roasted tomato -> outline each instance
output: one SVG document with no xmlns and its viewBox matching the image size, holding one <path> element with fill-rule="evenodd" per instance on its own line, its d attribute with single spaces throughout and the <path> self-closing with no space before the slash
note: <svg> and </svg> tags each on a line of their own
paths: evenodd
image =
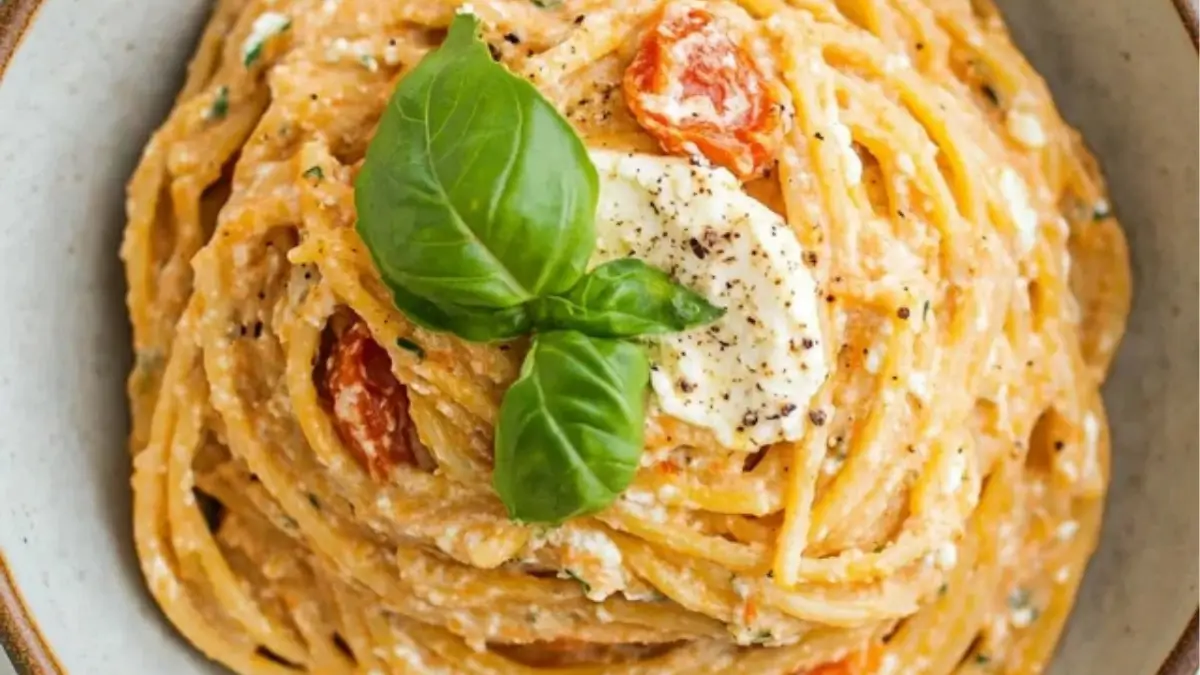
<svg viewBox="0 0 1200 675">
<path fill-rule="evenodd" d="M 878 671 L 883 648 L 879 645 L 874 645 L 869 648 L 848 657 L 840 661 L 819 666 L 814 669 L 798 672 L 797 675 L 868 675 Z"/>
<path fill-rule="evenodd" d="M 409 403 L 406 388 L 392 375 L 390 358 L 386 350 L 374 341 L 365 323 L 357 319 L 335 339 L 325 364 L 324 385 L 330 401 L 334 423 L 341 440 L 376 480 L 386 479 L 394 466 L 404 463 L 414 464 L 417 442 L 408 409 Z"/>
<path fill-rule="evenodd" d="M 660 142 L 665 151 L 675 154 L 703 154 L 710 162 L 727 168 L 744 181 L 757 177 L 774 160 L 781 137 L 781 107 L 775 87 L 767 80 L 746 51 L 733 40 L 709 11 L 678 1 L 667 6 L 643 40 L 624 77 L 624 93 L 629 106 L 639 123 Z"/>
</svg>

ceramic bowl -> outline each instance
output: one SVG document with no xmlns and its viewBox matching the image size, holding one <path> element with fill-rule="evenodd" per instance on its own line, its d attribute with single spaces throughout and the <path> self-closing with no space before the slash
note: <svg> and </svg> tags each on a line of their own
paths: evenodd
<svg viewBox="0 0 1200 675">
<path fill-rule="evenodd" d="M 151 130 L 165 117 L 209 7 L 209 0 L 0 0 L 0 359 L 0 637 L 20 673 L 32 674 L 188 675 L 218 672 L 176 637 L 143 589 L 131 542 L 127 413 L 122 384 L 130 361 L 122 272 L 116 255 L 123 221 L 124 184 Z M 1113 423 L 1115 471 L 1101 546 L 1092 564 L 1052 672 L 1124 675 L 1194 674 L 1198 572 L 1197 313 L 1198 66 L 1193 5 L 1157 0 L 999 0 L 1019 43 L 1050 83 L 1065 116 L 1081 129 L 1103 163 L 1133 251 L 1136 291 L 1130 330 L 1105 393 Z"/>
</svg>

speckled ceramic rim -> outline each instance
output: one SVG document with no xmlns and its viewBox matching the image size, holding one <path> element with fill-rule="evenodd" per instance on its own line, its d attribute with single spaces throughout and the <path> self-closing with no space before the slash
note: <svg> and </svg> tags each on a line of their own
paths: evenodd
<svg viewBox="0 0 1200 675">
<path fill-rule="evenodd" d="M 0 552 L 0 644 L 6 652 L 20 675 L 66 675 L 25 604 L 1 551 Z M 0 0 L 0 79 L 42 3 L 42 0 Z M 1160 668 L 1159 675 L 1195 675 L 1200 667 L 1200 655 L 1198 651 L 1200 610 L 1188 624 L 1173 650 Z M 1200 51 L 1200 23 L 1192 0 L 1172 0 L 1193 43 Z"/>
</svg>

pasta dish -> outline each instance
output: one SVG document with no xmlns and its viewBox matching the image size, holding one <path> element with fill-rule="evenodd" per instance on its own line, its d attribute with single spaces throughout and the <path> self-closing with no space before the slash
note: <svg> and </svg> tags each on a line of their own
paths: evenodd
<svg viewBox="0 0 1200 675">
<path fill-rule="evenodd" d="M 136 361 L 129 383 L 136 547 L 148 588 L 172 624 L 205 656 L 240 674 L 570 673 L 803 675 L 1040 673 L 1049 664 L 1098 534 L 1108 477 L 1109 433 L 1099 389 L 1123 333 L 1131 296 L 1128 254 L 1096 164 L 987 0 L 218 0 L 169 117 L 152 137 L 129 184 L 123 250 Z"/>
</svg>

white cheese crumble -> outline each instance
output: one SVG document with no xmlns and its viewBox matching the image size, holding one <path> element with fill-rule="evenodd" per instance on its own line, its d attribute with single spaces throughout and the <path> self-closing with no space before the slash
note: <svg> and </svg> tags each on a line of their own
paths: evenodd
<svg viewBox="0 0 1200 675">
<path fill-rule="evenodd" d="M 1014 627 L 1019 629 L 1026 628 L 1031 625 L 1036 617 L 1035 609 L 1027 605 L 1023 605 L 1011 610 L 1009 617 L 1010 622 Z"/>
<path fill-rule="evenodd" d="M 864 366 L 868 373 L 874 374 L 878 373 L 882 362 L 882 356 L 879 350 L 870 349 L 864 362 Z"/>
<path fill-rule="evenodd" d="M 907 55 L 902 53 L 889 54 L 885 59 L 884 64 L 884 69 L 886 73 L 892 73 L 901 70 L 906 70 L 912 67 L 911 61 Z"/>
<path fill-rule="evenodd" d="M 825 460 L 823 461 L 821 469 L 822 473 L 828 476 L 836 475 L 840 470 L 844 463 L 844 458 L 834 455 L 832 456 L 827 456 Z"/>
<path fill-rule="evenodd" d="M 909 390 L 919 399 L 925 404 L 930 400 L 931 394 L 929 387 L 927 374 L 921 371 L 914 371 L 909 374 L 907 382 L 909 386 Z"/>
<path fill-rule="evenodd" d="M 954 494 L 960 489 L 963 483 L 966 469 L 966 458 L 962 450 L 952 454 L 946 465 L 945 474 L 943 480 L 944 492 L 947 494 Z"/>
<path fill-rule="evenodd" d="M 1089 453 L 1095 454 L 1100 433 L 1099 424 L 1095 415 L 1091 413 L 1087 413 L 1084 418 L 1083 423 L 1086 447 Z"/>
<path fill-rule="evenodd" d="M 622 562 L 622 556 L 620 550 L 609 537 L 599 532 L 571 529 L 569 533 L 568 544 L 582 551 L 587 552 L 595 557 L 606 567 L 619 567 Z"/>
<path fill-rule="evenodd" d="M 935 562 L 938 568 L 945 571 L 952 570 L 957 564 L 957 548 L 955 544 L 951 542 L 943 542 L 937 549 L 935 553 Z"/>
<path fill-rule="evenodd" d="M 248 65 L 256 59 L 267 40 L 281 33 L 290 27 L 291 21 L 288 16 L 277 12 L 268 11 L 258 16 L 252 24 L 251 31 L 243 43 L 241 49 L 243 64 Z"/>
<path fill-rule="evenodd" d="M 1025 628 L 1032 624 L 1034 617 L 1034 612 L 1032 608 L 1025 607 L 1011 612 L 1010 617 L 1010 621 L 1015 628 Z"/>
<path fill-rule="evenodd" d="M 602 602 L 610 595 L 624 588 L 627 584 L 621 551 L 612 539 L 602 532 L 568 527 L 556 530 L 549 535 L 549 542 L 567 547 L 563 560 L 564 568 L 558 575 L 564 578 L 574 577 L 585 583 L 585 596 L 596 602 Z"/>
<path fill-rule="evenodd" d="M 830 128 L 830 135 L 841 147 L 845 174 L 847 182 L 851 185 L 856 185 L 861 182 L 863 167 L 861 160 L 852 144 L 852 136 L 848 127 L 840 122 L 834 122 Z"/>
<path fill-rule="evenodd" d="M 1047 136 L 1037 117 L 1029 112 L 1013 110 L 1007 114 L 1006 123 L 1008 133 L 1019 143 L 1031 149 L 1036 149 L 1044 147 L 1047 141 Z"/>
<path fill-rule="evenodd" d="M 1015 170 L 1006 167 L 1002 170 L 999 183 L 1001 193 L 1007 203 L 1011 217 L 1017 229 L 1018 243 L 1022 254 L 1027 253 L 1033 246 L 1036 241 L 1038 226 L 1038 213 L 1030 204 L 1028 187 Z"/>
<path fill-rule="evenodd" d="M 656 500 L 655 495 L 642 489 L 631 488 L 624 492 L 621 499 L 628 509 L 639 516 L 652 522 L 662 523 L 667 521 L 666 508 Z"/>
<path fill-rule="evenodd" d="M 1074 520 L 1065 520 L 1056 527 L 1055 534 L 1056 538 L 1060 541 L 1067 541 L 1073 538 L 1080 528 L 1078 521 Z"/>
<path fill-rule="evenodd" d="M 829 373 L 821 343 L 816 284 L 803 261 L 803 250 L 794 233 L 778 215 L 743 191 L 735 176 L 723 169 L 696 167 L 682 159 L 596 150 L 591 155 L 600 175 L 601 187 L 596 223 L 598 239 L 593 265 L 633 255 L 671 274 L 673 278 L 727 311 L 713 324 L 651 340 L 652 384 L 659 407 L 668 415 L 712 430 L 719 442 L 728 447 L 748 451 L 774 442 L 799 440 L 804 431 L 808 403 Z"/>
<path fill-rule="evenodd" d="M 679 490 L 675 485 L 665 484 L 658 488 L 657 493 L 658 499 L 664 502 L 668 502 L 674 500 L 679 494 Z"/>
</svg>

